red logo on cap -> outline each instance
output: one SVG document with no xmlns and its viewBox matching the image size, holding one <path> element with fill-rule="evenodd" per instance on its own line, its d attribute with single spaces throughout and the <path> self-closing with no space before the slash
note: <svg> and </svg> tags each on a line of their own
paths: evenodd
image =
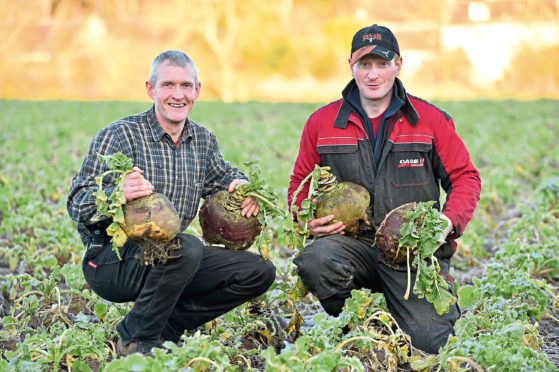
<svg viewBox="0 0 559 372">
<path fill-rule="evenodd" d="M 363 41 L 367 40 L 370 42 L 372 42 L 374 40 L 382 40 L 382 35 L 379 33 L 371 33 L 369 34 L 364 34 L 362 38 Z"/>
</svg>

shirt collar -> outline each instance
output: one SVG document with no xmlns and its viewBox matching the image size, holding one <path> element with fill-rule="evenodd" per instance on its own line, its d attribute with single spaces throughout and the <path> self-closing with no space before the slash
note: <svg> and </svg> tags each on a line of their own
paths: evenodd
<svg viewBox="0 0 559 372">
<path fill-rule="evenodd" d="M 147 119 L 152 136 L 152 137 L 155 142 L 159 142 L 165 135 L 169 135 L 165 131 L 161 126 L 158 121 L 155 114 L 155 106 L 154 104 L 147 113 Z M 193 134 L 192 126 L 189 119 L 187 117 L 185 123 L 183 130 L 179 143 L 183 141 L 185 137 L 186 138 L 192 138 Z"/>
</svg>

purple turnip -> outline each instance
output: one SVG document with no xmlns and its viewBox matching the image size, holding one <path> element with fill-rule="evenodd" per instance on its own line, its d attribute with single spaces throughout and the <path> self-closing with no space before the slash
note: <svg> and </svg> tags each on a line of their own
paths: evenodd
<svg viewBox="0 0 559 372">
<path fill-rule="evenodd" d="M 239 250 L 246 250 L 256 242 L 257 249 L 264 259 L 268 259 L 270 255 L 273 232 L 268 227 L 271 218 L 281 216 L 286 218 L 287 212 L 276 206 L 277 195 L 260 176 L 260 171 L 256 164 L 256 160 L 243 163 L 249 166 L 249 174 L 250 182 L 238 184 L 233 192 L 221 191 L 207 197 L 200 209 L 198 216 L 204 239 L 211 244 L 224 245 L 226 249 Z M 241 204 L 248 197 L 254 197 L 260 201 L 259 215 L 246 217 L 241 215 Z"/>
<path fill-rule="evenodd" d="M 199 212 L 199 220 L 203 233 L 203 237 L 208 243 L 224 245 L 226 248 L 234 250 L 244 250 L 249 248 L 254 242 L 256 238 L 260 233 L 262 227 L 257 216 L 245 217 L 241 216 L 241 204 L 243 200 L 236 192 L 231 193 L 224 190 L 216 193 L 206 198 Z"/>
<path fill-rule="evenodd" d="M 401 246 L 400 241 L 402 236 L 400 231 L 403 225 L 410 221 L 405 215 L 410 211 L 415 211 L 418 203 L 407 203 L 396 208 L 386 215 L 376 232 L 375 236 L 377 245 L 382 253 L 393 263 L 400 264 L 409 260 L 413 260 L 415 257 L 407 252 L 407 247 Z"/>
</svg>

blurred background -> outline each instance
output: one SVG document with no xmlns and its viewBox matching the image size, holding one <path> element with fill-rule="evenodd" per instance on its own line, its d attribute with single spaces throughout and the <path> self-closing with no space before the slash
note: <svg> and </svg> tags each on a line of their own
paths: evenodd
<svg viewBox="0 0 559 372">
<path fill-rule="evenodd" d="M 36 0 L 25 1 L 0 0 L 0 99 L 126 100 L 141 101 L 148 100 L 144 86 L 151 62 L 156 55 L 167 49 L 179 49 L 190 55 L 198 67 L 202 84 L 201 99 L 230 102 L 251 100 L 278 101 L 324 102 L 336 99 L 351 76 L 347 61 L 352 37 L 357 30 L 373 23 L 386 25 L 396 34 L 404 62 L 401 77 L 409 93 L 432 99 L 512 98 L 517 99 L 559 98 L 559 0 L 392 0 L 388 1 L 326 0 Z"/>
</svg>

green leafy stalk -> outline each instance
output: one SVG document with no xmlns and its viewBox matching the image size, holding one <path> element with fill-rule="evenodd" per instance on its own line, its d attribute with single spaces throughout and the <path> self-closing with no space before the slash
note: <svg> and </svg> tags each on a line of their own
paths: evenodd
<svg viewBox="0 0 559 372">
<path fill-rule="evenodd" d="M 120 256 L 118 248 L 123 246 L 127 240 L 127 236 L 122 228 L 125 224 L 122 205 L 126 204 L 126 199 L 124 195 L 123 188 L 125 176 L 133 171 L 133 161 L 125 155 L 119 152 L 109 155 L 104 155 L 98 154 L 98 158 L 100 162 L 105 162 L 109 170 L 103 173 L 95 179 L 99 189 L 94 194 L 96 200 L 97 212 L 93 219 L 94 221 L 98 220 L 103 216 L 112 217 L 113 222 L 106 229 L 108 235 L 112 237 L 113 249 L 120 259 Z M 117 174 L 115 181 L 115 187 L 110 196 L 107 195 L 103 189 L 103 178 L 112 173 Z"/>
<path fill-rule="evenodd" d="M 260 170 L 257 164 L 259 160 L 253 160 L 242 163 L 248 167 L 249 182 L 238 185 L 231 195 L 232 199 L 237 206 L 248 197 L 253 197 L 261 201 L 258 218 L 262 228 L 260 233 L 256 240 L 256 246 L 260 254 L 265 259 L 269 259 L 272 245 L 273 233 L 269 227 L 273 223 L 272 219 L 277 216 L 284 218 L 287 216 L 287 212 L 276 204 L 278 197 L 276 192 L 268 185 L 265 179 L 261 177 Z"/>
<path fill-rule="evenodd" d="M 416 209 L 406 213 L 406 221 L 402 226 L 400 232 L 399 248 L 404 248 L 408 250 L 408 256 L 410 251 L 417 251 L 412 265 L 417 271 L 413 292 L 420 298 L 424 298 L 435 306 L 437 313 L 441 315 L 448 312 L 450 305 L 455 303 L 456 299 L 449 290 L 449 285 L 440 273 L 438 259 L 433 255 L 444 241 L 442 234 L 448 221 L 441 218 L 441 213 L 433 207 L 434 201 L 418 203 Z M 407 299 L 409 294 L 410 278 L 409 259 L 408 262 L 408 286 L 404 298 Z"/>
<path fill-rule="evenodd" d="M 330 167 L 321 167 L 316 164 L 314 170 L 305 177 L 292 195 L 292 201 L 290 207 L 290 211 L 291 215 L 297 215 L 297 219 L 298 223 L 293 222 L 291 231 L 294 236 L 292 248 L 296 246 L 299 251 L 303 249 L 310 232 L 308 229 L 308 225 L 314 216 L 316 205 L 312 200 L 318 196 L 317 189 L 321 171 L 330 169 Z M 308 196 L 302 201 L 300 210 L 297 208 L 296 203 L 297 197 L 304 186 L 310 180 Z M 300 225 L 301 222 L 303 226 Z"/>
</svg>

